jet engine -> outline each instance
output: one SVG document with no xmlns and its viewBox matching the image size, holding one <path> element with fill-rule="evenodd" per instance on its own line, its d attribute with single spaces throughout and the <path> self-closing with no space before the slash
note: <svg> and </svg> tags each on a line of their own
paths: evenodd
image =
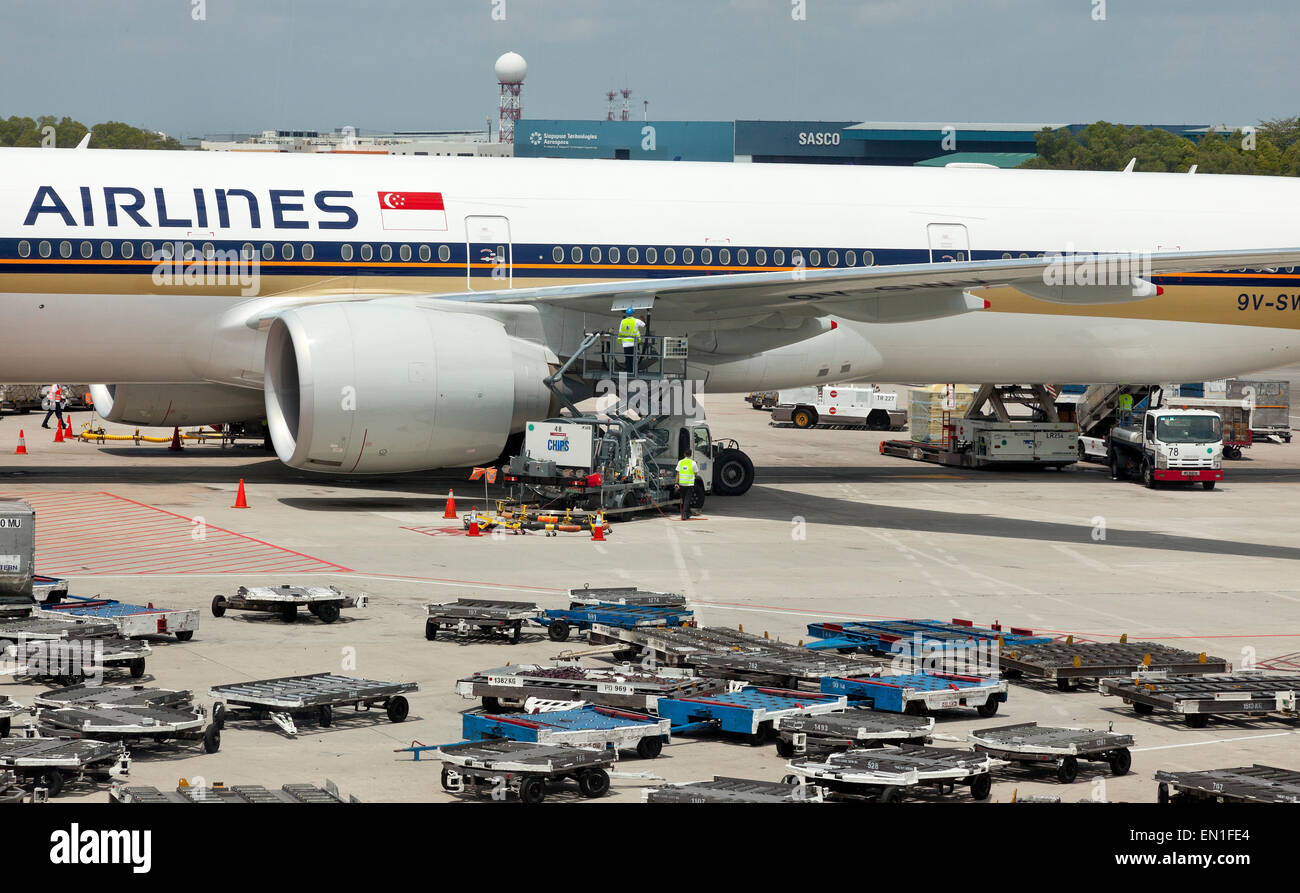
<svg viewBox="0 0 1300 893">
<path fill-rule="evenodd" d="M 245 421 L 264 417 L 264 401 L 262 393 L 256 389 L 214 384 L 91 384 L 90 389 L 96 412 L 109 422 L 149 426 L 175 426 Z"/>
<path fill-rule="evenodd" d="M 542 382 L 551 371 L 548 351 L 538 344 L 510 336 L 501 322 L 483 316 L 390 303 L 344 302 L 291 308 L 272 321 L 268 334 L 264 371 L 266 419 L 278 457 L 290 467 L 331 473 L 376 474 L 490 463 L 498 457 L 510 434 L 523 430 L 525 421 L 551 416 L 552 395 Z"/>
</svg>

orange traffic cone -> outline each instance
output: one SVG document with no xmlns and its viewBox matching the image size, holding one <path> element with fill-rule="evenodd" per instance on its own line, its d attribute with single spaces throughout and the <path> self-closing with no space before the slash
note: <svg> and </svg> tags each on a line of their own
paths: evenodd
<svg viewBox="0 0 1300 893">
<path fill-rule="evenodd" d="M 456 519 L 457 517 L 454 500 L 454 491 L 449 489 L 449 492 L 444 513 L 444 519 Z"/>
<path fill-rule="evenodd" d="M 171 443 L 168 448 L 169 451 L 183 451 L 183 445 L 180 438 L 178 427 L 174 427 L 173 437 Z"/>
<path fill-rule="evenodd" d="M 28 453 L 25 443 L 25 434 L 24 430 L 20 429 L 20 433 L 18 445 L 15 451 L 15 455 L 27 455 Z"/>
<path fill-rule="evenodd" d="M 244 480 L 240 478 L 239 482 L 235 504 L 231 508 L 241 509 L 245 509 L 249 508 L 246 498 Z"/>
<path fill-rule="evenodd" d="M 63 427 L 56 419 L 55 434 L 53 442 L 56 443 L 62 443 L 66 441 L 63 434 Z"/>
<path fill-rule="evenodd" d="M 605 542 L 604 529 L 604 523 L 603 512 L 598 512 L 595 520 L 592 525 L 592 540 L 596 542 Z"/>
<path fill-rule="evenodd" d="M 70 415 L 65 418 L 65 429 L 64 434 L 65 440 L 76 440 L 73 430 Z"/>
</svg>

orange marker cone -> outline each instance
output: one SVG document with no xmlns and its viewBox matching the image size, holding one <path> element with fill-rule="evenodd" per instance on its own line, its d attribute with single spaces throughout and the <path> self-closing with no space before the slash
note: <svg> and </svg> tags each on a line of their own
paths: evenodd
<svg viewBox="0 0 1300 893">
<path fill-rule="evenodd" d="M 25 434 L 24 430 L 20 429 L 19 441 L 14 455 L 27 455 L 28 453 L 25 443 Z"/>
<path fill-rule="evenodd" d="M 595 521 L 592 525 L 592 540 L 596 542 L 605 542 L 604 529 L 604 523 L 603 512 L 598 512 Z"/>
<path fill-rule="evenodd" d="M 482 535 L 478 524 L 476 509 L 472 509 L 469 524 L 468 531 L 466 535 L 470 537 L 479 537 Z"/>
<path fill-rule="evenodd" d="M 168 448 L 169 451 L 179 451 L 183 450 L 183 445 L 180 438 L 178 427 L 174 427 L 173 437 L 171 443 Z"/>
<path fill-rule="evenodd" d="M 457 517 L 454 500 L 454 491 L 449 489 L 449 492 L 444 513 L 444 519 L 456 519 Z"/>
<path fill-rule="evenodd" d="M 231 508 L 241 509 L 245 509 L 249 508 L 246 498 L 244 480 L 240 478 L 239 482 L 235 504 Z"/>
<path fill-rule="evenodd" d="M 65 420 L 65 430 L 64 434 L 65 440 L 75 440 L 75 435 L 73 431 L 70 414 Z"/>
<path fill-rule="evenodd" d="M 53 442 L 56 443 L 62 443 L 66 441 L 63 434 L 63 427 L 56 419 L 55 434 Z"/>
</svg>

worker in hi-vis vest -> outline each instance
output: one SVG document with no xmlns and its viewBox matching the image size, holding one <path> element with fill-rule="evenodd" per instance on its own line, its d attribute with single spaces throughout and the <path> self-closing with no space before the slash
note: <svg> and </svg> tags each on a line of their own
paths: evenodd
<svg viewBox="0 0 1300 893">
<path fill-rule="evenodd" d="M 676 466 L 677 482 L 681 506 L 680 518 L 684 521 L 689 519 L 694 492 L 696 475 L 699 468 L 691 457 L 691 453 L 688 448 L 683 453 Z"/>
<path fill-rule="evenodd" d="M 66 395 L 61 385 L 54 383 L 49 386 L 45 403 L 48 408 L 42 427 L 49 428 L 49 422 L 51 415 L 55 415 L 60 429 L 63 425 L 63 411 L 66 406 Z"/>
<path fill-rule="evenodd" d="M 645 330 L 645 322 L 636 317 L 634 309 L 628 307 L 618 329 L 618 340 L 623 349 L 625 360 L 625 371 L 632 372 L 634 368 L 634 353 L 642 338 Z"/>
</svg>

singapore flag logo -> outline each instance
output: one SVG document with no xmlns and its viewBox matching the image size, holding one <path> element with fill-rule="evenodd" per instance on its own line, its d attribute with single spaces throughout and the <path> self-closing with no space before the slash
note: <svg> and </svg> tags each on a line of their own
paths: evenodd
<svg viewBox="0 0 1300 893">
<path fill-rule="evenodd" d="M 383 230 L 448 230 L 442 193 L 438 192 L 382 191 L 377 193 Z"/>
</svg>

